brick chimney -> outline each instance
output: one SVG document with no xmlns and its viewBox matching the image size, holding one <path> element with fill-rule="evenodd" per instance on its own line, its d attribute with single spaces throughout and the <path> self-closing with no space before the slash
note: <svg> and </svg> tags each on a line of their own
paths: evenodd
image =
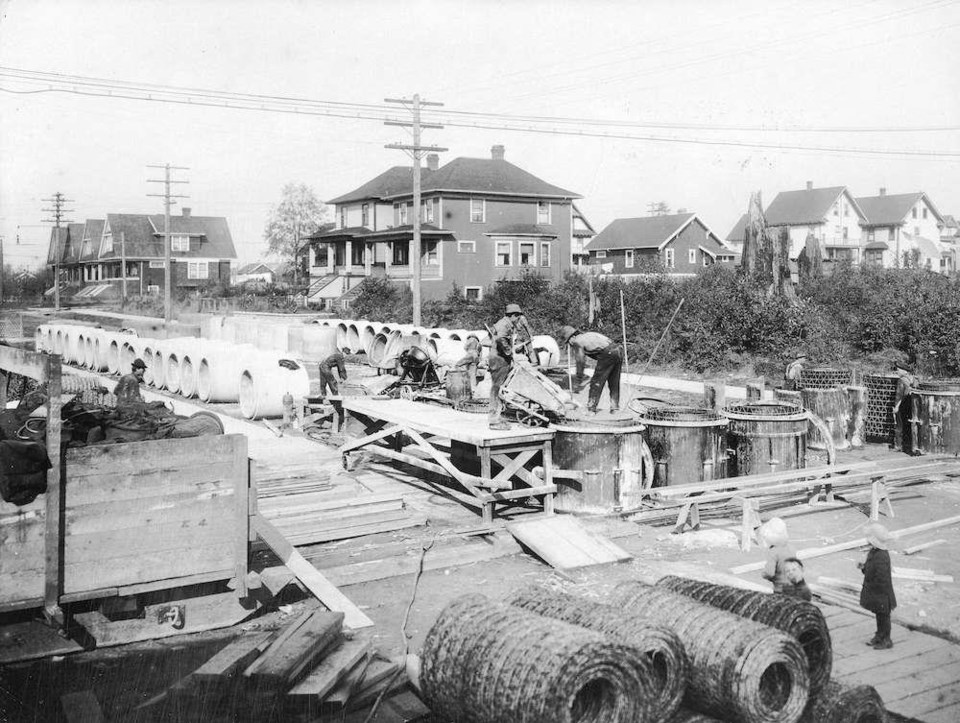
<svg viewBox="0 0 960 723">
<path fill-rule="evenodd" d="M 886 190 L 888 190 L 884 187 L 881 187 L 879 190 L 879 195 L 881 196 L 885 196 L 886 194 Z"/>
<path fill-rule="evenodd" d="M 806 190 L 811 191 L 809 190 L 813 190 L 813 182 L 811 181 L 807 181 L 806 184 Z"/>
<path fill-rule="evenodd" d="M 497 144 L 491 147 L 491 158 L 494 160 L 504 160 L 505 152 L 505 146 Z"/>
<path fill-rule="evenodd" d="M 189 207 L 182 207 L 182 217 L 187 218 L 191 217 L 191 208 Z"/>
<path fill-rule="evenodd" d="M 427 169 L 433 171 L 437 170 L 439 165 L 439 155 L 435 153 L 431 153 L 426 156 Z"/>
</svg>

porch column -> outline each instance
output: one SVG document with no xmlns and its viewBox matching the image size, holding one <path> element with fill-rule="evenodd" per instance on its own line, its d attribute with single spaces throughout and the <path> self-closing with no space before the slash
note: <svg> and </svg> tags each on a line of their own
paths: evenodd
<svg viewBox="0 0 960 723">
<path fill-rule="evenodd" d="M 365 251 L 364 257 L 365 267 L 365 276 L 371 276 L 372 272 L 372 258 L 374 247 L 373 243 L 363 242 L 365 243 L 364 247 Z"/>
<path fill-rule="evenodd" d="M 345 269 L 348 274 L 352 271 L 352 240 L 347 240 L 345 248 Z"/>
<path fill-rule="evenodd" d="M 388 270 L 392 266 L 393 250 L 393 242 L 386 242 L 385 247 L 385 268 Z"/>
<path fill-rule="evenodd" d="M 332 275 L 334 272 L 335 246 L 334 242 L 327 242 L 326 245 L 327 252 L 326 263 L 326 271 L 327 275 Z"/>
</svg>

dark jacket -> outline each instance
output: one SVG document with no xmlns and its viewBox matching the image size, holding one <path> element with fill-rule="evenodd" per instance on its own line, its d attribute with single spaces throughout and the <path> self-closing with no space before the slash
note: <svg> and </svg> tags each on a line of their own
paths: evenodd
<svg viewBox="0 0 960 723">
<path fill-rule="evenodd" d="M 860 598 L 860 606 L 875 613 L 887 613 L 895 609 L 897 604 L 893 588 L 890 557 L 888 551 L 875 548 L 871 548 L 862 567 L 864 577 Z"/>
</svg>

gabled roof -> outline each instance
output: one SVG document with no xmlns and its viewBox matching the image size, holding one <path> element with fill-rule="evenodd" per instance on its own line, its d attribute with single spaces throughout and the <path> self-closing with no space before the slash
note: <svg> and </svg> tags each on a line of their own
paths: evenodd
<svg viewBox="0 0 960 723">
<path fill-rule="evenodd" d="M 322 229 L 307 238 L 307 240 L 331 240 L 341 238 L 350 239 L 363 237 L 372 233 L 371 229 L 364 226 L 353 226 L 355 227 L 333 228 Z"/>
<path fill-rule="evenodd" d="M 558 235 L 555 225 L 544 225 L 515 223 L 493 229 L 484 235 L 528 236 L 557 237 Z"/>
<path fill-rule="evenodd" d="M 858 198 L 857 202 L 865 214 L 864 226 L 887 226 L 898 225 L 904 222 L 907 216 L 918 201 L 923 199 L 931 209 L 939 222 L 944 220 L 925 193 L 921 191 L 906 194 L 884 195 Z"/>
<path fill-rule="evenodd" d="M 622 248 L 637 248 L 660 249 L 679 233 L 697 217 L 695 213 L 676 214 L 634 218 L 615 219 L 586 245 L 589 251 Z"/>
<path fill-rule="evenodd" d="M 83 242 L 80 251 L 79 260 L 82 262 L 91 260 L 95 260 L 98 256 L 100 243 L 105 223 L 105 219 L 86 219 L 83 235 Z"/>
<path fill-rule="evenodd" d="M 413 166 L 394 166 L 352 191 L 326 202 L 331 205 L 366 200 L 378 200 L 402 193 L 412 193 L 413 179 Z M 433 172 L 428 169 L 421 169 L 421 185 Z"/>
<path fill-rule="evenodd" d="M 50 241 L 48 251 L 47 264 L 51 265 L 62 262 L 68 236 L 68 231 L 67 227 L 51 227 Z"/>
<path fill-rule="evenodd" d="M 572 203 L 572 217 L 574 221 L 572 235 L 575 237 L 591 237 L 596 235 L 596 231 L 576 204 Z M 585 228 L 581 229 L 576 227 L 576 221 L 580 221 Z"/>
<path fill-rule="evenodd" d="M 69 223 L 67 226 L 67 236 L 65 245 L 63 251 L 62 261 L 65 263 L 77 263 L 79 256 L 79 251 L 82 241 L 84 227 L 84 223 Z"/>
<path fill-rule="evenodd" d="M 745 213 L 740 218 L 728 234 L 725 240 L 729 243 L 741 244 L 744 240 L 746 228 L 749 221 L 749 214 Z"/>
<path fill-rule="evenodd" d="M 231 259 L 236 258 L 236 252 L 227 221 L 225 217 L 181 216 L 170 217 L 170 234 L 187 234 L 204 239 L 202 248 L 193 249 L 188 253 L 177 252 L 178 257 L 185 257 L 195 256 L 208 258 Z M 164 215 L 159 215 L 150 216 L 151 222 L 161 239 L 164 227 Z"/>
<path fill-rule="evenodd" d="M 958 228 L 958 223 L 953 215 L 947 214 L 943 214 L 942 217 L 944 228 Z"/>
<path fill-rule="evenodd" d="M 578 194 L 548 183 L 504 159 L 486 159 L 459 157 L 451 161 L 429 175 L 422 185 L 423 192 L 440 191 L 450 191 L 466 193 L 572 199 L 583 197 Z"/>
<path fill-rule="evenodd" d="M 841 195 L 846 193 L 859 217 L 863 219 L 864 215 L 856 202 L 843 185 L 839 187 L 817 188 L 782 192 L 777 195 L 764 213 L 767 225 L 774 226 L 817 224 L 823 223 L 831 208 Z"/>
<path fill-rule="evenodd" d="M 112 249 L 99 254 L 99 258 L 121 258 L 121 243 L 124 247 L 123 251 L 127 258 L 163 258 L 162 238 L 154 236 L 154 229 L 147 214 L 107 214 L 105 233 L 109 231 L 113 239 Z"/>
<path fill-rule="evenodd" d="M 244 275 L 268 273 L 274 274 L 274 270 L 267 264 L 263 262 L 253 262 L 243 266 L 237 271 L 238 275 Z"/>
<path fill-rule="evenodd" d="M 107 222 L 113 241 L 113 249 L 102 254 L 102 258 L 119 258 L 121 254 L 121 238 L 125 246 L 124 252 L 128 258 L 160 258 L 164 256 L 163 243 L 164 215 L 128 214 L 107 214 Z M 236 258 L 236 253 L 227 222 L 224 217 L 170 216 L 170 234 L 185 234 L 195 237 L 203 237 L 202 246 L 186 252 L 175 252 L 174 258 L 189 258 L 194 257 L 228 259 Z"/>
</svg>

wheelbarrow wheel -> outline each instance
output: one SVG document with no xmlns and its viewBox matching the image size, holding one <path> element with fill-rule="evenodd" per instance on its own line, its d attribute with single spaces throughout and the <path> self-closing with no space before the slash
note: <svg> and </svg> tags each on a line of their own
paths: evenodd
<svg viewBox="0 0 960 723">
<path fill-rule="evenodd" d="M 415 399 L 415 395 L 413 387 L 406 385 L 402 385 L 399 391 L 400 398 L 410 401 L 412 401 Z"/>
</svg>

